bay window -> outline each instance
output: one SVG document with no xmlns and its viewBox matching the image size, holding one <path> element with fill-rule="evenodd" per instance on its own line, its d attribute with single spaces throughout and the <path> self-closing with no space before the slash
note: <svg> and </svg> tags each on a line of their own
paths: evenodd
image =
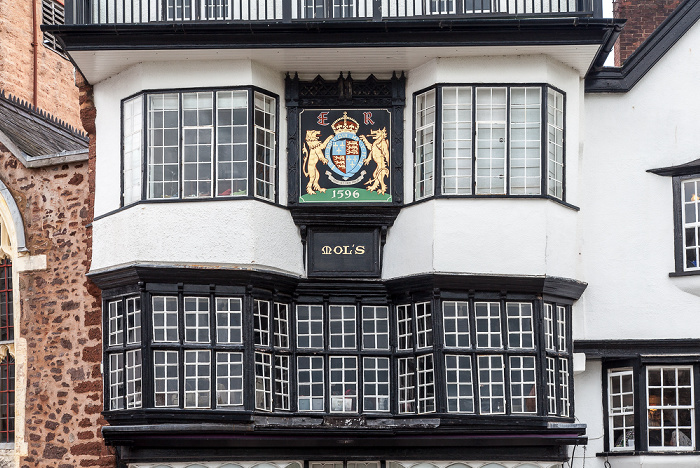
<svg viewBox="0 0 700 468">
<path fill-rule="evenodd" d="M 262 297 L 241 291 L 239 295 L 151 294 L 110 299 L 105 302 L 105 370 L 106 405 L 109 412 L 143 408 L 156 408 L 333 414 L 397 414 L 402 415 L 441 414 L 494 416 L 501 415 L 570 417 L 570 310 L 568 305 L 530 300 L 498 298 L 487 294 L 470 298 L 469 294 L 451 293 L 447 298 L 388 303 L 375 298 L 348 303 L 339 298 L 308 298 L 300 302 Z M 550 324 L 538 330 L 536 323 Z M 290 342 L 290 329 L 295 331 Z"/>
<path fill-rule="evenodd" d="M 541 196 L 564 200 L 564 94 L 546 85 L 526 86 L 481 86 L 441 85 L 415 95 L 414 199 L 418 200 L 433 196 Z M 434 179 L 433 174 L 441 175 Z"/>
<path fill-rule="evenodd" d="M 190 199 L 253 197 L 276 201 L 277 99 L 258 90 L 244 89 L 203 90 L 143 93 L 122 101 L 122 204 L 126 206 L 141 200 Z"/>
</svg>

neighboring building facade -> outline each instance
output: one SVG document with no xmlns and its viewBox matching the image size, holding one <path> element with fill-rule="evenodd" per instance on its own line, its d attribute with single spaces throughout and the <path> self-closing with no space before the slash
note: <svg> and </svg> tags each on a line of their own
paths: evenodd
<svg viewBox="0 0 700 468">
<path fill-rule="evenodd" d="M 389 468 L 620 466 L 696 466 L 700 462 L 696 413 L 700 320 L 693 315 L 698 232 L 691 217 L 673 218 L 674 203 L 697 211 L 695 145 L 692 81 L 698 64 L 691 52 L 700 3 L 686 0 L 621 69 L 601 68 L 625 21 L 600 18 L 600 3 L 523 1 L 227 2 L 92 0 L 67 3 L 68 25 L 50 28 L 92 87 L 94 109 L 84 108 L 96 187 L 89 277 L 102 292 L 103 440 L 115 450 L 117 466 L 148 468 Z M 622 196 L 637 190 L 651 209 L 621 221 Z M 669 318 L 658 321 L 661 305 Z"/>
<path fill-rule="evenodd" d="M 55 0 L 0 1 L 0 467 L 49 467 L 102 466 L 114 460 L 100 439 L 101 405 L 101 314 L 98 289 L 86 279 L 90 259 L 90 224 L 93 205 L 87 135 L 81 130 L 79 98 L 74 67 L 62 53 L 54 38 L 41 32 L 40 25 L 62 21 L 63 3 Z"/>
</svg>

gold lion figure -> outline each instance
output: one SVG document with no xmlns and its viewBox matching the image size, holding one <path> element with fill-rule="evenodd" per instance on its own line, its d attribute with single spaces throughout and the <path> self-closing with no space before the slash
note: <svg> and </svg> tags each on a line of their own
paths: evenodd
<svg viewBox="0 0 700 468">
<path fill-rule="evenodd" d="M 377 166 L 371 178 L 366 183 L 368 191 L 377 191 L 378 194 L 385 194 L 387 189 L 384 179 L 389 175 L 389 166 L 390 156 L 388 143 L 386 137 L 387 137 L 386 126 L 385 128 L 369 131 L 374 140 L 371 144 L 364 135 L 359 136 L 368 149 L 368 154 L 364 162 L 367 166 L 372 159 Z"/>
<path fill-rule="evenodd" d="M 302 151 L 304 155 L 303 168 L 304 176 L 310 179 L 306 187 L 306 192 L 311 195 L 317 194 L 315 190 L 325 193 L 326 189 L 319 186 L 319 180 L 320 174 L 316 166 L 319 160 L 324 164 L 328 163 L 323 152 L 331 139 L 333 138 L 333 135 L 329 136 L 322 144 L 319 139 L 320 131 L 314 130 L 307 130 L 305 139 L 306 145 Z"/>
</svg>

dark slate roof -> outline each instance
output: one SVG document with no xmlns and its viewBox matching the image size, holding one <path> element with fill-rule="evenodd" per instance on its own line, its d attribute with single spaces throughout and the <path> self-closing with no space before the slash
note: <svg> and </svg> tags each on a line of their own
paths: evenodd
<svg viewBox="0 0 700 468">
<path fill-rule="evenodd" d="M 679 176 L 699 174 L 700 172 L 700 159 L 697 159 L 680 165 L 661 168 L 650 169 L 646 171 L 648 172 L 663 176 Z"/>
<path fill-rule="evenodd" d="M 68 153 L 86 152 L 88 147 L 88 139 L 87 134 L 72 127 L 48 113 L 22 100 L 0 90 L 0 132 L 4 133 L 25 155 L 31 158 L 37 157 L 58 156 Z"/>
<path fill-rule="evenodd" d="M 625 62 L 622 67 L 603 67 L 589 73 L 586 78 L 585 87 L 585 92 L 614 92 L 621 93 L 628 92 L 673 46 L 700 18 L 700 0 L 684 0 L 666 19 L 639 47 Z"/>
</svg>

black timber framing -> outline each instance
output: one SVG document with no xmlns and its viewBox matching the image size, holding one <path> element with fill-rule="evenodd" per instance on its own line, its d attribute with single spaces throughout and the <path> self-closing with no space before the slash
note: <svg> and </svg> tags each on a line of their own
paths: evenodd
<svg viewBox="0 0 700 468">
<path fill-rule="evenodd" d="M 605 43 L 612 31 L 624 24 L 624 20 L 617 20 L 570 16 L 563 17 L 530 18 L 532 17 L 439 19 L 429 18 L 377 22 L 343 21 L 322 22 L 314 21 L 286 24 L 278 21 L 242 22 L 207 22 L 153 23 L 130 25 L 44 25 L 41 29 L 59 37 L 67 52 L 109 50 L 143 50 L 304 48 L 408 47 L 501 46 L 601 45 Z"/>
<path fill-rule="evenodd" d="M 676 355 L 681 356 L 681 361 L 686 362 L 688 355 L 697 355 L 700 359 L 700 339 L 632 339 L 628 340 L 574 340 L 574 353 L 585 353 L 588 359 L 618 359 L 635 358 L 646 355 Z"/>
<path fill-rule="evenodd" d="M 674 45 L 700 18 L 700 0 L 684 0 L 625 62 L 622 67 L 601 67 L 595 68 L 587 75 L 585 85 L 585 93 L 624 93 L 632 89 L 641 79 Z"/>
</svg>

